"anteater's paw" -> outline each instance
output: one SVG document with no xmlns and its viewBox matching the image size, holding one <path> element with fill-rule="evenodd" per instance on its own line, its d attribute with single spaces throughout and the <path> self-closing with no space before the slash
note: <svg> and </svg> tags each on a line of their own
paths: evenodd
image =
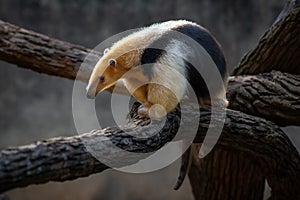
<svg viewBox="0 0 300 200">
<path fill-rule="evenodd" d="M 215 106 L 220 109 L 223 109 L 228 107 L 229 103 L 226 99 L 217 99 L 213 101 L 213 106 Z"/>
<path fill-rule="evenodd" d="M 140 106 L 138 110 L 138 114 L 142 117 L 150 118 L 152 120 L 160 120 L 164 118 L 167 114 L 167 113 L 164 107 L 159 104 L 154 104 L 154 105 L 147 103 L 145 103 Z"/>
<path fill-rule="evenodd" d="M 147 107 L 143 104 L 139 106 L 138 111 L 139 116 L 146 118 L 150 118 L 149 115 L 149 109 L 151 109 Z"/>
</svg>

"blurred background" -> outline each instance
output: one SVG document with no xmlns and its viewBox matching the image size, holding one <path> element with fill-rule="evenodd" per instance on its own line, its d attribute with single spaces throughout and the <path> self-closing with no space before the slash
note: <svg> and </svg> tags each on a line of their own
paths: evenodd
<svg viewBox="0 0 300 200">
<path fill-rule="evenodd" d="M 57 0 L 0 0 L 0 19 L 37 32 L 42 33 L 51 37 L 92 48 L 108 37 L 126 30 L 152 24 L 152 23 L 172 19 L 186 19 L 194 21 L 208 28 L 216 37 L 222 45 L 231 70 L 236 66 L 243 55 L 256 45 L 260 37 L 272 23 L 282 8 L 285 0 L 230 0 L 226 1 L 220 0 L 166 0 L 162 1 L 156 0 L 67 0 L 63 1 Z M 37 73 L 0 61 L 0 149 L 10 146 L 29 144 L 35 141 L 60 136 L 77 135 L 72 116 L 72 93 L 73 81 Z M 50 183 L 13 190 L 7 193 L 13 200 L 42 199 L 70 199 L 74 200 L 81 199 L 93 200 L 104 199 L 148 199 L 192 199 L 191 191 L 188 180 L 178 192 L 172 189 L 177 177 L 179 161 L 170 166 L 158 171 L 145 174 L 127 174 L 111 170 L 85 178 L 61 183 Z M 299 139 L 294 137 L 297 130 L 296 126 L 286 128 L 295 144 L 300 144 Z M 103 105 L 109 102 L 103 101 Z"/>
</svg>

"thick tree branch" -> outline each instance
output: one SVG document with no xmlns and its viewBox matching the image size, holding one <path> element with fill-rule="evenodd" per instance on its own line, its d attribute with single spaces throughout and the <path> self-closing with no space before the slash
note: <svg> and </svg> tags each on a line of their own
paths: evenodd
<svg viewBox="0 0 300 200">
<path fill-rule="evenodd" d="M 299 5 L 299 0 L 287 0 L 282 10 L 275 20 L 273 24 L 273 26 L 277 25 L 278 21 L 279 22 L 290 13 L 293 9 Z"/>
<path fill-rule="evenodd" d="M 275 21 L 272 27 L 263 35 L 258 44 L 254 49 L 244 56 L 239 65 L 234 71 L 233 75 L 246 75 L 264 73 L 270 72 L 274 70 L 291 73 L 292 74 L 300 74 L 300 36 L 300 6 L 299 1 L 293 0 L 289 0 L 281 13 Z"/>
<path fill-rule="evenodd" d="M 84 59 L 91 50 L 76 45 L 56 40 L 40 34 L 17 27 L 11 24 L 0 21 L 0 59 L 15 64 L 24 68 L 28 68 L 38 72 L 73 79 L 75 79 L 80 66 Z M 297 101 L 297 95 L 299 98 L 299 92 L 300 88 L 295 85 L 300 85 L 298 77 L 285 74 L 272 74 L 254 77 L 235 77 L 230 80 L 228 87 L 228 97 L 231 103 L 230 108 L 254 115 L 265 117 L 276 122 L 280 122 L 285 125 L 300 125 L 299 117 L 295 116 L 299 111 L 299 101 Z M 82 66 L 80 75 L 80 79 L 85 82 L 88 80 L 94 63 L 97 61 L 99 53 L 94 52 L 88 59 L 91 64 Z M 127 93 L 127 90 L 123 88 L 117 88 L 119 93 Z M 277 84 L 271 83 L 273 79 Z M 292 83 L 286 79 L 293 80 Z M 272 95 L 266 98 L 267 94 Z"/>
<path fill-rule="evenodd" d="M 145 155 L 140 156 L 134 155 L 133 157 L 124 159 L 124 154 L 117 148 L 112 148 L 111 142 L 125 150 L 132 152 L 153 152 L 172 140 L 177 131 L 180 115 L 177 110 L 168 115 L 167 122 L 159 133 L 146 139 L 132 136 L 133 132 L 139 129 L 146 137 L 155 124 L 144 126 L 145 120 L 135 116 L 132 123 L 120 129 L 115 127 L 66 138 L 56 138 L 34 143 L 35 144 L 25 146 L 5 149 L 0 154 L 0 193 L 16 187 L 22 187 L 31 184 L 44 183 L 50 181 L 64 181 L 86 176 L 95 173 L 100 172 L 108 168 L 105 164 L 101 163 L 91 156 L 82 142 L 82 140 L 95 141 L 89 145 L 102 150 L 98 152 L 98 156 L 110 155 L 110 166 L 120 167 L 132 164 L 145 157 Z M 290 197 L 299 197 L 300 193 L 298 186 L 300 182 L 300 158 L 297 152 L 286 135 L 282 132 L 280 128 L 273 123 L 260 118 L 251 116 L 235 111 L 227 110 L 227 116 L 224 128 L 218 143 L 218 147 L 237 152 L 243 152 L 258 163 L 272 188 L 273 194 L 277 195 L 281 194 L 290 195 Z M 202 142 L 211 119 L 209 110 L 202 110 L 201 114 L 199 130 L 194 142 L 198 143 Z M 188 108 L 190 117 L 190 121 L 184 121 L 185 126 L 179 138 L 188 137 L 187 133 L 190 133 L 189 126 L 195 119 L 193 116 L 197 114 L 192 106 Z"/>
<path fill-rule="evenodd" d="M 227 97 L 230 103 L 229 107 L 234 110 L 238 110 L 253 115 L 263 117 L 276 123 L 282 125 L 300 125 L 300 75 L 294 75 L 273 71 L 274 72 L 259 75 L 247 76 L 241 76 L 231 77 L 229 81 L 227 93 Z"/>
<path fill-rule="evenodd" d="M 71 79 L 75 79 L 81 64 L 91 51 L 81 46 L 72 44 L 54 39 L 44 35 L 18 27 L 9 23 L 4 22 L 0 20 L 0 59 L 17 65 L 20 67 L 31 69 L 37 72 L 63 77 Z M 93 65 L 87 65 L 82 68 L 82 77 L 78 77 L 83 81 L 87 81 L 92 70 Z M 99 53 L 93 52 L 89 58 L 93 62 L 99 58 Z"/>
<path fill-rule="evenodd" d="M 250 199 L 262 199 L 263 195 L 264 185 L 267 167 L 261 167 L 254 158 L 249 157 L 242 152 L 234 152 L 220 148 L 215 148 L 212 153 L 203 159 L 199 159 L 196 152 L 193 156 L 193 160 L 189 175 L 193 193 L 196 199 L 210 200 L 211 199 L 227 200 Z M 299 99 L 299 92 L 294 93 L 299 77 L 286 74 L 279 74 L 284 76 L 277 77 L 278 74 L 271 73 L 260 76 L 236 77 L 230 80 L 227 96 L 230 100 L 230 108 L 237 109 L 269 119 L 271 118 L 278 123 L 284 125 L 287 118 L 282 116 L 290 116 L 290 120 L 293 121 L 297 118 Z M 262 38 L 256 48 L 248 53 L 242 60 L 234 72 L 235 75 L 248 74 L 256 74 L 269 72 L 276 70 L 293 74 L 299 74 L 300 64 L 299 51 L 300 41 L 298 36 L 300 31 L 299 28 L 299 0 L 287 0 L 286 5 L 269 30 Z M 270 199 L 299 199 L 299 196 L 294 196 L 272 184 L 272 195 Z M 286 97 L 294 100 L 290 101 L 286 99 Z M 282 106 L 287 103 L 291 106 Z M 286 184 L 287 191 L 290 186 Z M 274 106 L 278 105 L 278 111 Z M 249 84 L 251 79 L 251 87 Z"/>
<path fill-rule="evenodd" d="M 243 152 L 237 152 L 222 148 L 215 148 L 209 155 L 202 159 L 199 159 L 198 154 L 199 148 L 195 149 L 194 150 L 192 162 L 189 172 L 189 178 L 195 199 L 234 200 L 248 199 L 251 200 L 259 200 L 263 199 L 265 181 L 265 177 L 261 170 L 261 166 L 258 165 L 256 159 Z"/>
</svg>

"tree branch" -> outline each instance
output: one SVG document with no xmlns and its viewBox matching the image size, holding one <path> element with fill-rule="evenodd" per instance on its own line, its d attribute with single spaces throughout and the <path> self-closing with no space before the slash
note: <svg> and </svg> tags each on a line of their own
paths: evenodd
<svg viewBox="0 0 300 200">
<path fill-rule="evenodd" d="M 291 73 L 292 74 L 300 74 L 300 36 L 300 6 L 299 1 L 295 0 L 289 0 L 281 13 L 275 21 L 272 27 L 263 35 L 258 44 L 255 48 L 244 56 L 239 65 L 234 71 L 233 75 L 246 75 L 264 73 L 270 72 L 274 70 Z"/>
<path fill-rule="evenodd" d="M 274 72 L 259 75 L 247 76 L 241 76 L 231 77 L 229 81 L 227 93 L 227 97 L 230 103 L 229 107 L 234 110 L 238 110 L 253 115 L 263 117 L 276 123 L 282 125 L 300 125 L 300 86 L 300 75 L 293 75 L 276 71 L 272 71 Z"/>
<path fill-rule="evenodd" d="M 265 177 L 261 170 L 261 166 L 257 165 L 257 160 L 243 152 L 237 152 L 222 148 L 214 148 L 210 154 L 201 159 L 198 156 L 199 148 L 194 148 L 193 157 L 189 173 L 189 178 L 195 199 L 208 200 L 214 199 L 215 200 L 239 200 L 244 199 L 255 200 L 259 200 L 263 199 L 265 181 Z M 193 146 L 198 147 L 198 144 Z"/>
<path fill-rule="evenodd" d="M 75 79 L 81 64 L 90 52 L 92 54 L 89 58 L 92 62 L 98 61 L 100 54 L 92 51 L 81 46 L 72 44 L 54 39 L 44 35 L 18 27 L 9 23 L 4 22 L 0 20 L 0 59 L 17 65 L 20 67 L 30 69 L 40 73 L 58 76 L 71 79 Z M 83 67 L 80 79 L 86 82 L 88 79 L 93 68 L 93 65 L 87 65 Z"/>
<path fill-rule="evenodd" d="M 299 0 L 287 0 L 284 6 L 284 7 L 280 13 L 275 20 L 273 24 L 273 26 L 277 25 L 278 21 L 279 22 L 290 13 L 293 9 L 299 5 Z"/>
<path fill-rule="evenodd" d="M 132 136 L 138 128 L 146 137 L 155 124 L 145 125 L 145 120 L 139 118 L 136 114 L 130 124 L 119 129 L 115 127 L 66 138 L 56 138 L 34 143 L 30 145 L 5 149 L 0 154 L 0 193 L 16 187 L 23 187 L 32 184 L 44 183 L 50 181 L 62 181 L 74 179 L 102 171 L 108 168 L 105 164 L 99 162 L 88 152 L 81 140 L 95 141 L 91 144 L 99 150 L 98 156 L 110 155 L 110 166 L 118 167 L 125 166 L 135 163 L 139 160 L 143 159 L 145 155 L 141 156 L 135 155 L 131 158 L 122 159 L 124 155 L 120 149 L 116 148 L 112 148 L 111 143 L 127 151 L 134 152 L 154 152 L 173 139 L 177 131 L 180 120 L 180 115 L 177 109 L 168 115 L 166 123 L 159 133 L 146 139 Z M 300 157 L 286 135 L 282 132 L 280 128 L 273 123 L 260 118 L 251 116 L 235 111 L 227 110 L 227 117 L 223 131 L 217 145 L 220 148 L 229 149 L 232 151 L 243 152 L 256 160 L 266 176 L 274 194 L 285 193 L 294 197 L 300 195 L 298 190 L 300 171 Z M 202 142 L 211 119 L 209 110 L 201 110 L 200 124 L 198 132 L 194 142 L 198 143 Z M 198 114 L 192 106 L 188 108 L 188 113 L 193 116 L 189 117 L 190 121 L 185 121 L 184 124 L 183 134 L 179 138 L 189 137 L 189 124 L 193 123 L 194 115 Z"/>
</svg>

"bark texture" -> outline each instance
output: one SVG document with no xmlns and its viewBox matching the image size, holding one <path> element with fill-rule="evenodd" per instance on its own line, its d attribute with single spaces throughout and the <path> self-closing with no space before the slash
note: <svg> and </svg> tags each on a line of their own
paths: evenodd
<svg viewBox="0 0 300 200">
<path fill-rule="evenodd" d="M 273 70 L 277 70 L 282 72 L 286 72 L 294 74 L 300 74 L 300 36 L 300 8 L 299 1 L 291 0 L 286 3 L 285 8 L 279 16 L 272 27 L 268 30 L 260 40 L 257 46 L 251 51 L 243 58 L 238 66 L 234 71 L 234 75 L 247 75 L 271 72 Z"/>
<path fill-rule="evenodd" d="M 240 76 L 232 77 L 229 81 L 227 93 L 228 102 L 230 102 L 229 107 L 234 110 L 238 110 L 253 115 L 263 117 L 276 123 L 282 125 L 300 125 L 300 75 L 293 75 L 276 71 L 272 71 L 271 73 L 249 76 Z"/>
<path fill-rule="evenodd" d="M 196 199 L 220 199 L 224 200 L 257 199 L 262 199 L 264 191 L 265 179 L 258 162 L 254 157 L 246 153 L 233 151 L 228 149 L 220 148 L 215 148 L 209 155 L 202 159 L 198 158 L 199 145 L 194 151 L 191 167 L 189 173 L 192 189 Z M 252 187 L 248 187 L 250 183 Z M 244 159 L 246 157 L 249 159 Z M 252 183 L 257 183 L 253 185 Z"/>
<path fill-rule="evenodd" d="M 71 79 L 75 79 L 81 64 L 91 51 L 81 46 L 72 44 L 51 38 L 47 36 L 15 26 L 9 23 L 4 22 L 0 20 L 0 59 L 17 65 L 20 67 L 30 69 L 40 73 L 58 76 Z M 87 81 L 92 70 L 91 66 L 86 65 L 80 69 L 82 69 L 81 73 L 82 77 L 78 77 L 82 80 Z M 100 54 L 94 51 L 89 58 L 92 63 L 97 61 Z"/>
<path fill-rule="evenodd" d="M 106 165 L 96 160 L 87 150 L 85 145 L 87 141 L 91 141 L 88 147 L 93 147 L 98 150 L 97 156 L 101 157 L 105 159 L 106 155 L 110 155 L 106 162 L 115 167 L 128 166 L 149 155 L 173 139 L 176 134 L 176 141 L 190 136 L 190 126 L 194 121 L 196 115 L 195 108 L 191 105 L 189 109 L 190 120 L 184 121 L 182 132 L 177 133 L 178 127 L 180 120 L 180 112 L 176 110 L 169 114 L 165 125 L 158 133 L 146 139 L 144 138 L 152 133 L 148 131 L 153 129 L 155 125 L 146 121 L 135 115 L 129 125 L 125 126 L 121 129 L 114 127 L 101 130 L 95 131 L 77 136 L 65 138 L 55 138 L 25 146 L 5 149 L 0 154 L 0 192 L 4 192 L 10 189 L 18 187 L 23 187 L 32 184 L 44 183 L 50 181 L 64 181 L 86 176 L 95 173 L 100 172 L 108 168 Z M 217 145 L 217 149 L 223 149 L 230 152 L 228 155 L 239 152 L 251 159 L 248 162 L 254 161 L 257 165 L 255 169 L 260 169 L 268 181 L 272 189 L 274 197 L 281 195 L 295 199 L 300 198 L 300 193 L 297 186 L 300 184 L 300 157 L 286 135 L 282 132 L 280 128 L 273 123 L 265 120 L 261 118 L 248 115 L 235 111 L 227 110 L 227 116 L 222 134 Z M 211 121 L 211 114 L 209 110 L 201 110 L 201 115 L 199 129 L 194 141 L 196 143 L 202 143 L 205 136 L 207 128 Z M 135 154 L 124 159 L 124 153 L 120 149 L 132 152 L 141 152 L 149 154 Z M 143 138 L 133 136 L 137 130 L 145 137 Z M 229 167 L 240 162 L 236 160 L 232 163 L 227 162 Z M 213 123 L 223 119 L 216 118 Z M 121 148 L 112 148 L 112 144 L 117 146 Z M 226 168 L 229 174 L 232 169 Z M 241 178 L 237 177 L 233 174 L 232 178 Z M 226 155 L 225 151 L 222 155 Z"/>
<path fill-rule="evenodd" d="M 300 96 L 297 91 L 299 87 L 299 76 L 294 75 L 300 73 L 300 48 L 299 50 L 300 42 L 299 36 L 300 30 L 300 14 L 299 1 L 293 0 L 289 0 L 273 25 L 261 39 L 256 47 L 243 58 L 239 65 L 234 71 L 233 75 L 249 75 L 231 78 L 228 87 L 227 96 L 230 102 L 230 108 L 240 110 L 253 115 L 262 116 L 275 122 L 281 125 L 286 125 L 292 123 L 299 125 L 297 121 L 300 115 L 299 108 L 299 102 Z M 274 177 L 268 175 L 268 167 L 259 163 L 260 158 L 250 156 L 241 152 L 234 152 L 219 148 L 215 148 L 211 154 L 203 159 L 199 159 L 196 152 L 193 155 L 193 161 L 189 176 L 195 198 L 200 199 L 263 199 L 264 179 L 269 183 Z M 290 192 L 288 185 L 285 190 L 272 181 L 271 187 L 272 191 L 271 199 L 300 199 L 299 195 L 296 190 Z M 284 162 L 272 165 L 274 166 L 285 165 Z M 282 174 L 278 176 L 284 176 L 288 173 L 288 170 Z M 271 72 L 274 70 L 291 73 Z M 274 109 L 269 108 L 270 103 Z M 284 115 L 290 119 L 284 119 Z M 290 100 L 284 99 L 286 96 Z M 286 185 L 290 183 L 284 181 Z M 260 128 L 258 124 L 255 127 Z"/>
</svg>

